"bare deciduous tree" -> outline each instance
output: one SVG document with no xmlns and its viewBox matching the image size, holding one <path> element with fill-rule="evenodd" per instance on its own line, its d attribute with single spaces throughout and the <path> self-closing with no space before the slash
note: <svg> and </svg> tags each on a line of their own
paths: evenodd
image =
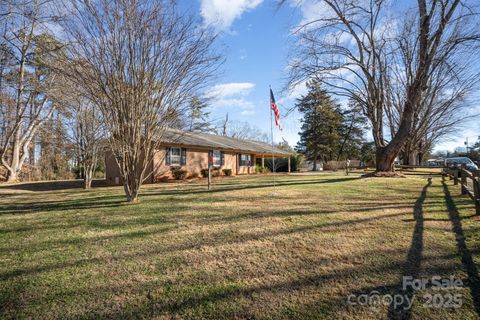
<svg viewBox="0 0 480 320">
<path fill-rule="evenodd" d="M 453 60 L 459 51 L 465 51 L 478 37 L 477 23 L 476 17 L 461 0 L 418 0 L 413 21 L 406 19 L 403 11 L 402 20 L 389 16 L 388 12 L 399 12 L 399 8 L 388 11 L 387 6 L 390 2 L 379 0 L 369 0 L 360 2 L 345 0 L 318 0 L 325 5 L 324 14 L 315 20 L 304 23 L 295 32 L 298 40 L 291 66 L 290 85 L 294 86 L 308 78 L 317 77 L 334 93 L 354 100 L 362 107 L 371 124 L 373 137 L 376 147 L 376 159 L 377 171 L 393 171 L 393 162 L 410 137 L 415 122 L 419 120 L 419 115 L 429 109 L 423 107 L 425 94 L 434 76 L 442 66 L 449 65 L 451 70 L 458 69 Z M 384 128 L 388 109 L 393 107 L 390 94 L 393 86 L 401 89 L 399 115 L 397 128 L 385 134 Z M 397 66 L 394 61 L 401 62 L 402 28 L 397 25 L 412 24 L 411 28 L 413 43 L 407 41 L 413 46 L 407 50 L 410 55 L 407 64 Z M 400 75 L 396 71 L 404 67 L 408 69 Z M 427 117 L 432 115 L 433 111 L 429 111 Z"/>
<path fill-rule="evenodd" d="M 91 101 L 78 95 L 71 104 L 71 113 L 73 121 L 73 127 L 71 131 L 71 138 L 74 145 L 75 154 L 84 183 L 83 184 L 84 189 L 90 189 L 98 163 L 99 157 L 103 154 L 105 134 L 105 129 L 104 122 L 98 109 Z"/>
<path fill-rule="evenodd" d="M 478 83 L 479 70 L 471 67 L 480 62 L 477 52 L 474 48 L 468 46 L 445 52 L 439 52 L 437 60 L 433 62 L 434 66 L 428 79 L 420 101 L 415 111 L 410 135 L 401 151 L 401 157 L 404 164 L 417 165 L 421 163 L 423 157 L 433 146 L 438 141 L 447 135 L 453 134 L 474 119 L 475 115 L 468 111 L 472 104 L 472 94 Z M 388 104 L 385 110 L 387 122 L 391 137 L 395 135 L 400 125 L 404 106 L 405 94 L 410 76 L 414 73 L 417 29 L 414 15 L 405 15 L 406 21 L 397 40 L 398 46 L 397 55 L 392 55 L 392 59 L 390 69 L 393 74 L 390 78 L 396 81 L 395 85 L 389 84 L 387 93 Z M 465 35 L 459 34 L 460 30 L 455 29 L 445 36 L 447 42 L 461 40 Z M 477 36 L 470 30 L 469 32 L 473 37 L 467 41 L 473 40 Z M 450 50 L 452 46 L 447 46 L 442 49 Z M 467 18 L 463 16 L 462 21 L 466 22 Z"/>
<path fill-rule="evenodd" d="M 72 11 L 64 26 L 69 39 L 71 57 L 82 61 L 69 72 L 75 82 L 83 87 L 94 104 L 98 106 L 106 123 L 110 145 L 124 181 L 124 189 L 129 202 L 137 201 L 142 183 L 146 177 L 146 169 L 160 146 L 167 127 L 174 126 L 180 116 L 186 113 L 191 98 L 197 94 L 199 89 L 207 85 L 221 59 L 213 53 L 212 48 L 215 38 L 208 30 L 201 28 L 195 19 L 180 12 L 175 1 L 131 0 L 77 0 L 68 3 L 67 9 Z"/>
<path fill-rule="evenodd" d="M 232 121 L 228 119 L 228 113 L 225 118 L 217 123 L 217 127 L 216 131 L 221 135 L 242 140 L 251 140 L 264 142 L 271 143 L 270 137 L 264 132 L 257 127 L 246 122 L 236 121 Z"/>
<path fill-rule="evenodd" d="M 40 125 L 53 114 L 56 106 L 55 101 L 59 88 L 57 84 L 61 82 L 50 67 L 58 58 L 57 54 L 61 51 L 61 45 L 51 36 L 45 33 L 45 25 L 53 20 L 48 12 L 50 1 L 24 0 L 26 1 L 2 1 L 1 8 L 11 12 L 3 16 L 0 25 L 2 29 L 0 79 L 0 99 L 1 114 L 0 118 L 2 131 L 0 154 L 1 161 L 8 171 L 7 181 L 16 181 L 28 153 L 28 148 Z"/>
</svg>

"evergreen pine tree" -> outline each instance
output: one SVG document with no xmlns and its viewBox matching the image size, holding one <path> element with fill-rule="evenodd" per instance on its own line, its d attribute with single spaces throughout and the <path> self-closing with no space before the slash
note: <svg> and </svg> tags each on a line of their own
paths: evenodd
<svg viewBox="0 0 480 320">
<path fill-rule="evenodd" d="M 308 93 L 297 101 L 296 106 L 303 116 L 299 142 L 296 147 L 297 151 L 305 155 L 306 159 L 313 162 L 313 170 L 317 170 L 317 162 L 321 161 L 325 162 L 333 159 L 337 154 L 341 141 L 339 129 L 341 126 L 342 116 L 338 105 L 331 99 L 326 90 L 322 89 L 318 81 L 313 80 L 307 83 Z"/>
<path fill-rule="evenodd" d="M 210 112 L 206 112 L 207 104 L 199 99 L 198 97 L 193 97 L 190 103 L 191 112 L 189 120 L 188 118 L 189 123 L 188 127 L 188 131 L 193 132 L 202 132 L 206 133 L 214 131 L 209 119 Z"/>
<path fill-rule="evenodd" d="M 358 159 L 361 157 L 361 150 L 365 141 L 364 137 L 364 133 L 367 126 L 367 119 L 364 115 L 360 107 L 350 100 L 348 107 L 346 110 L 341 111 L 341 125 L 339 128 L 339 133 L 341 137 L 341 141 L 337 156 L 337 160 Z"/>
</svg>

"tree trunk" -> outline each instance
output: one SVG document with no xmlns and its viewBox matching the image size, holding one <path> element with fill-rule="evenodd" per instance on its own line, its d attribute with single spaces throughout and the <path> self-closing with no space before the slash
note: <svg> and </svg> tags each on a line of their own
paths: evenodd
<svg viewBox="0 0 480 320">
<path fill-rule="evenodd" d="M 139 191 L 138 189 L 129 189 L 125 184 L 124 186 L 127 198 L 127 202 L 131 203 L 135 203 L 139 201 L 138 199 L 138 195 Z"/>
<path fill-rule="evenodd" d="M 417 159 L 418 163 L 417 161 L 418 165 L 423 165 L 424 160 L 424 156 L 423 152 L 418 152 Z"/>
<path fill-rule="evenodd" d="M 379 172 L 393 172 L 394 170 L 394 162 L 398 152 L 394 152 L 385 147 L 377 147 L 376 154 L 376 171 Z"/>
<path fill-rule="evenodd" d="M 413 144 L 409 139 L 405 144 L 403 148 L 402 156 L 402 160 L 404 165 L 411 165 L 416 166 L 414 165 L 419 165 L 419 161 L 418 154 L 419 154 L 418 149 L 417 149 L 415 144 Z"/>
<path fill-rule="evenodd" d="M 8 167 L 6 167 L 8 172 L 7 177 L 7 182 L 14 182 L 18 181 L 18 177 L 20 170 L 22 166 L 20 152 L 20 148 L 18 140 L 19 140 L 18 135 L 19 134 L 16 134 L 15 141 L 13 144 L 12 151 L 12 157 L 11 162 L 10 162 Z"/>
<path fill-rule="evenodd" d="M 90 189 L 91 189 L 92 179 L 93 178 L 89 177 L 86 176 L 83 180 L 83 188 L 87 190 Z"/>
<path fill-rule="evenodd" d="M 86 189 L 91 189 L 91 187 L 93 179 L 93 174 L 91 169 L 89 168 L 85 168 L 85 174 L 83 178 L 83 188 Z"/>
<path fill-rule="evenodd" d="M 313 161 L 313 166 L 312 171 L 317 171 L 317 160 L 315 157 Z"/>
<path fill-rule="evenodd" d="M 394 163 L 395 159 L 399 154 L 402 149 L 407 142 L 413 125 L 413 117 L 414 105 L 418 98 L 416 98 L 415 102 L 407 101 L 404 108 L 403 117 L 398 130 L 396 134 L 387 146 L 382 147 L 377 146 L 376 155 L 376 172 L 394 172 Z"/>
<path fill-rule="evenodd" d="M 430 18 L 427 13 L 425 1 L 419 1 L 420 21 L 419 49 L 418 60 L 419 64 L 415 73 L 415 77 L 412 83 L 408 86 L 402 115 L 400 124 L 396 133 L 387 146 L 377 146 L 376 156 L 377 160 L 376 169 L 377 172 L 394 172 L 394 161 L 396 157 L 407 142 L 411 135 L 415 116 L 415 108 L 420 101 L 422 94 L 425 90 L 427 80 L 427 76 L 431 63 L 429 60 L 429 49 L 428 51 L 429 42 Z M 381 122 L 382 117 L 378 117 Z M 375 129 L 374 136 L 375 138 Z"/>
<path fill-rule="evenodd" d="M 30 143 L 29 152 L 29 164 L 33 166 L 35 166 L 35 156 L 36 148 L 35 139 L 32 139 L 32 142 Z"/>
<path fill-rule="evenodd" d="M 10 169 L 7 174 L 7 182 L 17 182 L 18 180 L 18 176 L 17 172 L 13 171 L 10 171 Z"/>
<path fill-rule="evenodd" d="M 408 164 L 414 166 L 419 164 L 418 161 L 418 155 L 417 151 L 410 151 L 408 155 Z"/>
<path fill-rule="evenodd" d="M 131 173 L 126 175 L 124 181 L 124 188 L 127 198 L 127 202 L 131 203 L 135 203 L 139 201 L 138 196 L 140 189 L 142 179 L 142 175 L 138 176 L 135 171 Z"/>
</svg>

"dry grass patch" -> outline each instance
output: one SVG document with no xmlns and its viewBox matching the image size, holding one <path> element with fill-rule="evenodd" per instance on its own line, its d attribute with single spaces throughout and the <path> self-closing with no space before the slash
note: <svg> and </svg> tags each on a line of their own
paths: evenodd
<svg viewBox="0 0 480 320">
<path fill-rule="evenodd" d="M 389 306 L 373 308 L 348 305 L 347 298 L 350 294 L 378 291 L 385 294 L 397 291 L 403 275 L 413 274 L 417 277 L 454 276 L 466 281 L 461 309 L 433 309 L 423 306 L 421 291 L 408 317 L 438 319 L 477 318 L 479 284 L 475 274 L 479 261 L 478 220 L 470 215 L 475 211 L 469 199 L 458 196 L 459 190 L 437 177 L 429 184 L 426 177 L 378 178 L 322 174 L 304 176 L 286 175 L 277 177 L 275 191 L 270 176 L 233 178 L 215 181 L 213 192 L 207 192 L 203 183 L 145 185 L 140 205 L 124 205 L 121 188 L 100 188 L 89 191 L 66 189 L 36 191 L 13 187 L 0 187 L 0 301 L 2 315 L 7 318 L 114 318 L 307 319 L 336 318 L 353 319 L 388 318 Z"/>
</svg>

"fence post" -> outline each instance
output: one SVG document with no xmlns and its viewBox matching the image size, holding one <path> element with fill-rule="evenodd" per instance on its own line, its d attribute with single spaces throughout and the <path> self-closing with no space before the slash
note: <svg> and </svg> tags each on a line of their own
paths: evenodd
<svg viewBox="0 0 480 320">
<path fill-rule="evenodd" d="M 473 182 L 474 192 L 474 198 L 476 211 L 476 215 L 480 215 L 480 177 L 478 177 L 478 173 L 476 177 L 474 176 Z"/>
<path fill-rule="evenodd" d="M 465 169 L 466 171 L 466 165 L 464 164 L 462 164 L 460 170 L 459 169 L 461 181 L 461 193 L 462 195 L 466 195 L 467 193 L 467 176 L 464 172 Z"/>
<path fill-rule="evenodd" d="M 458 185 L 459 169 L 458 167 L 454 167 L 453 169 L 454 185 Z"/>
</svg>

